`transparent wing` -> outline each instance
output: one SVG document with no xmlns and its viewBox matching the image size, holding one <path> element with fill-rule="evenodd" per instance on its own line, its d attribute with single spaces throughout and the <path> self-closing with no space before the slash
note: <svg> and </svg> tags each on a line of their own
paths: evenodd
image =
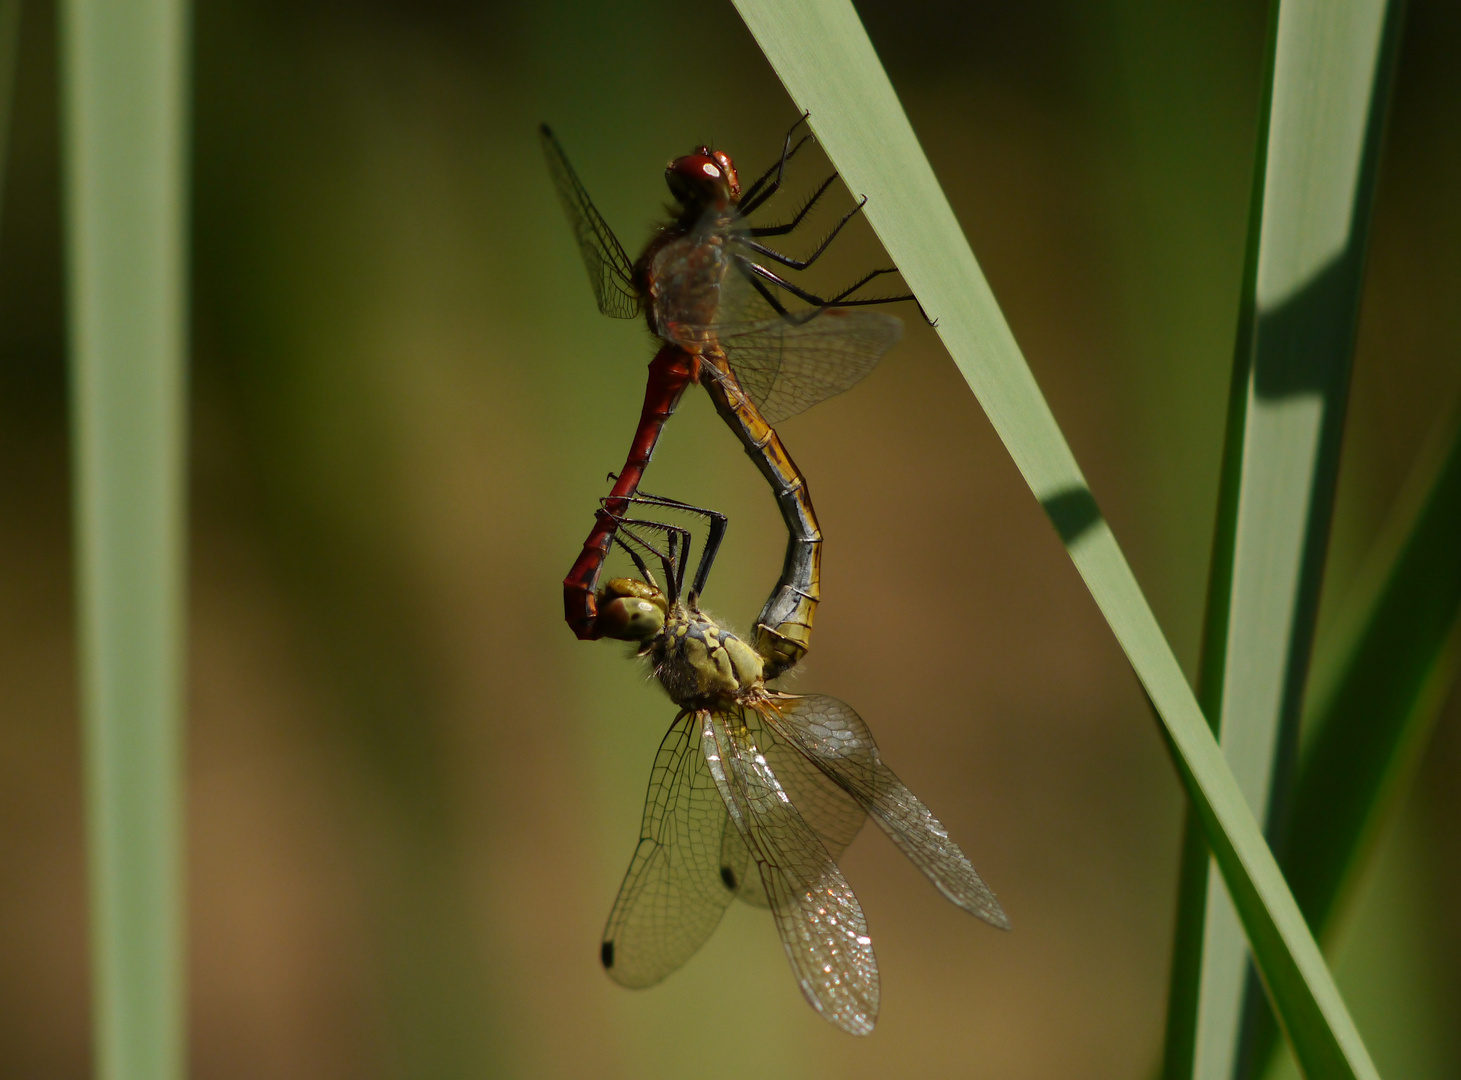
<svg viewBox="0 0 1461 1080">
<path fill-rule="evenodd" d="M 796 808 L 753 739 L 741 709 L 734 713 L 710 712 L 701 715 L 701 748 L 727 809 L 759 869 L 782 943 L 802 992 L 812 1006 L 834 1024 L 852 1034 L 869 1034 L 875 1025 L 879 994 L 876 962 L 860 904 L 829 853 Z"/>
<path fill-rule="evenodd" d="M 599 310 L 604 314 L 617 318 L 635 318 L 641 313 L 641 299 L 633 286 L 631 261 L 612 231 L 595 207 L 549 127 L 544 123 L 540 128 L 540 140 L 558 195 L 568 217 L 587 269 Z"/>
<path fill-rule="evenodd" d="M 700 729 L 691 713 L 680 714 L 660 745 L 652 772 L 641 829 L 641 837 L 608 920 L 601 948 L 601 959 L 610 977 L 623 986 L 637 988 L 653 985 L 683 965 L 713 932 L 740 882 L 723 876 L 721 852 L 729 821 L 725 805 L 700 749 Z"/>
<path fill-rule="evenodd" d="M 755 867 L 749 850 L 738 829 L 727 813 L 725 830 L 723 834 L 721 856 L 722 875 L 728 886 L 734 881 L 734 896 L 751 906 L 765 909 L 770 909 L 770 899 L 767 895 L 759 871 Z"/>
<path fill-rule="evenodd" d="M 858 308 L 827 308 L 779 316 L 737 269 L 731 269 L 725 276 L 715 330 L 728 362 L 754 403 L 772 426 L 854 386 L 873 370 L 884 354 L 902 337 L 902 321 L 892 315 Z"/>
<path fill-rule="evenodd" d="M 801 749 L 783 739 L 755 712 L 749 709 L 742 715 L 752 738 L 793 804 L 820 839 L 832 858 L 838 858 L 860 831 L 867 818 L 867 810 L 811 761 Z M 738 883 L 736 897 L 753 906 L 765 908 L 771 904 L 758 873 L 751 872 L 750 853 L 738 831 L 728 819 L 722 850 L 722 865 Z"/>
<path fill-rule="evenodd" d="M 870 813 L 911 861 L 955 904 L 999 928 L 1009 929 L 1009 921 L 991 890 L 984 883 L 942 825 L 881 760 L 878 748 L 865 722 L 850 707 L 836 698 L 820 695 L 773 695 L 765 715 L 766 725 L 793 744 Z"/>
<path fill-rule="evenodd" d="M 753 740 L 800 814 L 817 835 L 834 859 L 842 854 L 861 830 L 868 816 L 867 809 L 818 767 L 795 742 L 787 740 L 777 732 L 769 721 L 776 718 L 774 712 L 769 719 L 748 708 L 744 714 L 744 720 Z"/>
</svg>

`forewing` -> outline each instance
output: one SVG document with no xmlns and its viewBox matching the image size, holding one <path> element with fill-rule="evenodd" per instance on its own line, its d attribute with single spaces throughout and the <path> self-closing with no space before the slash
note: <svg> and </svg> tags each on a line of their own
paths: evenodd
<svg viewBox="0 0 1461 1080">
<path fill-rule="evenodd" d="M 545 124 L 540 127 L 541 143 L 558 195 L 567 215 L 588 272 L 599 310 L 604 314 L 617 318 L 635 318 L 641 312 L 641 300 L 633 285 L 631 261 L 612 231 L 597 210 L 550 129 Z"/>
<path fill-rule="evenodd" d="M 943 826 L 883 762 L 868 726 L 852 708 L 836 698 L 820 695 L 778 695 L 771 698 L 765 721 L 781 737 L 793 743 L 829 777 L 864 807 L 910 859 L 953 903 L 997 927 L 1008 929 L 1010 924 L 998 901 Z"/>
<path fill-rule="evenodd" d="M 728 821 L 726 807 L 700 749 L 700 730 L 692 713 L 679 715 L 659 747 L 651 776 L 638 845 L 610 915 L 601 947 L 601 959 L 611 978 L 622 985 L 637 988 L 655 984 L 684 964 L 713 932 L 734 893 L 733 884 L 723 878 L 721 852 Z"/>
<path fill-rule="evenodd" d="M 779 316 L 738 270 L 730 271 L 724 281 L 716 335 L 732 369 L 769 424 L 774 425 L 854 386 L 872 371 L 884 354 L 902 337 L 902 322 L 896 316 L 867 310 L 834 307 Z"/>
<path fill-rule="evenodd" d="M 738 713 L 706 713 L 702 720 L 702 750 L 732 820 L 758 865 L 781 940 L 804 996 L 826 1019 L 852 1034 L 870 1034 L 877 1016 L 879 991 L 876 962 L 860 904 L 830 855 L 791 801 Z"/>
</svg>

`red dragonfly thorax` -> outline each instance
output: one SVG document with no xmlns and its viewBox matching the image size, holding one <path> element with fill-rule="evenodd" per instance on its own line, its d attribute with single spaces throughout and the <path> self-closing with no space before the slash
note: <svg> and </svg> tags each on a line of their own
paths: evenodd
<svg viewBox="0 0 1461 1080">
<path fill-rule="evenodd" d="M 723 234 L 734 226 L 741 189 L 734 163 L 727 153 L 700 145 L 693 153 L 673 160 L 666 168 L 666 181 L 680 208 L 678 219 L 650 241 L 634 267 L 634 282 L 646 301 L 646 314 L 651 331 L 662 339 L 683 348 L 692 355 L 692 381 L 698 380 L 700 352 L 715 343 L 709 329 L 715 323 L 724 279 L 729 265 Z"/>
</svg>

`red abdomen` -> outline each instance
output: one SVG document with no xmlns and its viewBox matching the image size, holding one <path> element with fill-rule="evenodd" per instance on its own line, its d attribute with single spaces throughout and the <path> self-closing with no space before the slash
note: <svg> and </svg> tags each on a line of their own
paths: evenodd
<svg viewBox="0 0 1461 1080">
<path fill-rule="evenodd" d="M 644 470 L 650 460 L 664 424 L 673 413 L 685 389 L 699 375 L 696 358 L 677 346 L 666 344 L 649 365 L 644 402 L 629 455 L 572 568 L 564 581 L 565 619 L 580 640 L 598 639 L 596 592 L 600 572 L 608 553 L 616 526 L 613 517 L 624 515 L 628 507 L 627 498 L 636 493 Z"/>
</svg>

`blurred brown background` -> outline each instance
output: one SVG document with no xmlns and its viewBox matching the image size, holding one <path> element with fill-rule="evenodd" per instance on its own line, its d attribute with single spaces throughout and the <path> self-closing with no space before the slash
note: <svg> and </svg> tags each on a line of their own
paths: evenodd
<svg viewBox="0 0 1461 1080">
<path fill-rule="evenodd" d="M 613 644 L 579 644 L 562 624 L 559 585 L 633 429 L 651 346 L 642 327 L 598 317 L 536 145 L 535 123 L 552 120 L 604 214 L 634 249 L 661 208 L 663 161 L 711 139 L 751 169 L 771 158 L 795 112 L 729 4 L 468 3 L 463 0 L 199 0 L 196 9 L 195 222 L 189 830 L 193 1073 L 198 1077 L 1146 1077 L 1161 1043 L 1181 803 L 1177 782 L 1128 668 L 1045 519 L 932 333 L 918 324 L 865 384 L 781 429 L 814 488 L 829 544 L 815 647 L 796 687 L 843 696 L 868 719 L 894 766 L 959 838 L 1012 915 L 1015 932 L 1002 936 L 947 905 L 875 829 L 842 862 L 864 905 L 882 962 L 884 1011 L 870 1040 L 842 1036 L 803 1005 L 765 913 L 737 907 L 685 970 L 644 993 L 618 989 L 597 966 L 598 935 L 634 844 L 652 753 L 674 709 Z M 860 11 L 1029 359 L 1184 664 L 1195 660 L 1244 238 L 1266 9 L 1262 3 L 864 1 Z M 89 1069 L 84 893 L 69 554 L 53 7 L 28 1 L 0 238 L 0 1075 L 81 1078 Z M 1380 187 L 1326 612 L 1343 594 L 1426 435 L 1461 389 L 1461 9 L 1446 0 L 1414 0 Z M 1384 1075 L 1458 1076 L 1461 723 L 1454 703 L 1356 901 L 1340 979 Z M 785 536 L 763 483 L 698 391 L 692 391 L 662 443 L 645 487 L 726 510 L 733 526 L 706 604 L 744 627 L 778 573 Z M 865 226 L 840 252 L 839 278 L 879 257 Z"/>
</svg>

